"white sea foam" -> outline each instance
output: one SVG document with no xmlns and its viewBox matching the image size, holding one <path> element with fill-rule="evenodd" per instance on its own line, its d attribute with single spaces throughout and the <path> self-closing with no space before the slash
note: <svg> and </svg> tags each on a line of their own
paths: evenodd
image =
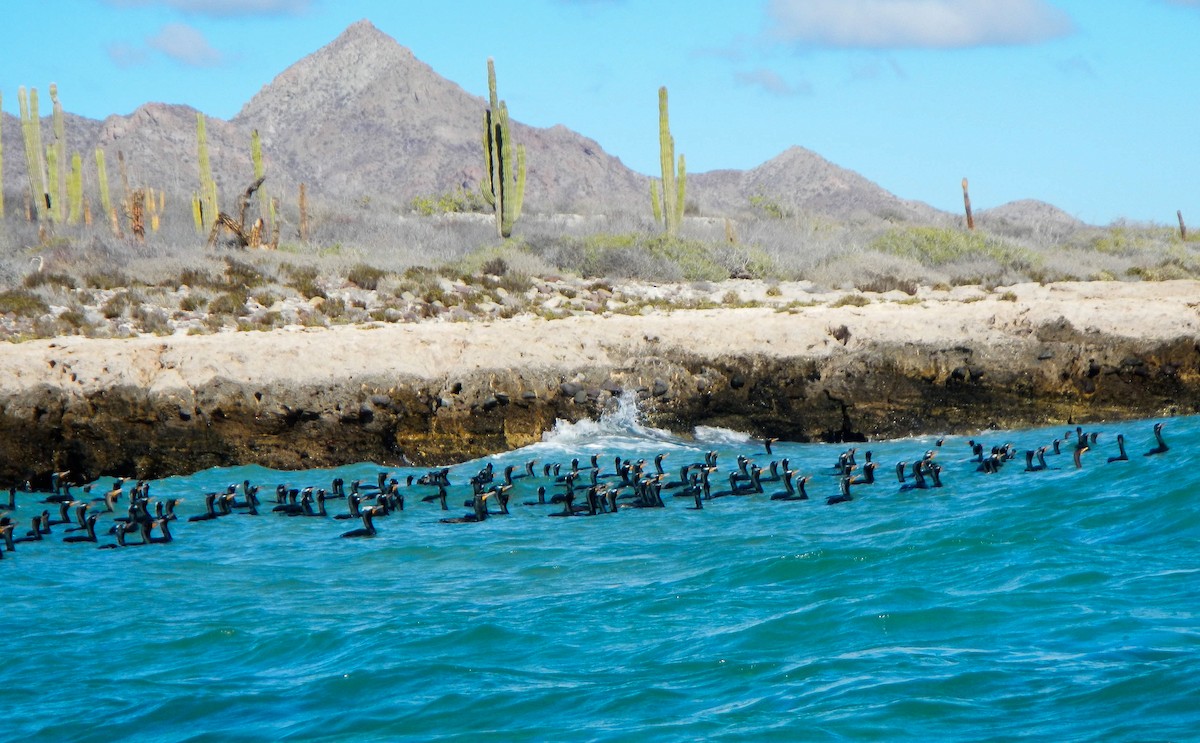
<svg viewBox="0 0 1200 743">
<path fill-rule="evenodd" d="M 602 414 L 599 419 L 585 419 L 574 422 L 559 419 L 551 430 L 544 434 L 542 444 L 555 448 L 577 451 L 603 451 L 625 443 L 630 445 L 650 441 L 656 442 L 664 448 L 682 448 L 686 445 L 669 431 L 648 426 L 642 422 L 635 392 L 626 390 Z"/>
</svg>

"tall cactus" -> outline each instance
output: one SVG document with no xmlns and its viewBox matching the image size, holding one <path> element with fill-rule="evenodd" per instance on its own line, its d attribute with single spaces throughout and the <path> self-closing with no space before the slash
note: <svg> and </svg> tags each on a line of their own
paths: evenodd
<svg viewBox="0 0 1200 743">
<path fill-rule="evenodd" d="M 5 207 L 3 195 L 3 160 L 2 125 L 0 125 L 0 219 L 5 218 Z M 3 96 L 1 91 L 0 94 L 0 112 L 3 108 Z"/>
<path fill-rule="evenodd" d="M 678 171 L 674 151 L 674 141 L 669 129 L 668 100 L 667 88 L 663 86 L 659 90 L 660 167 L 662 180 L 662 192 L 660 197 L 656 183 L 652 179 L 651 186 L 652 208 L 655 220 L 662 222 L 669 236 L 677 236 L 684 211 L 686 183 L 686 163 L 683 155 L 678 156 Z"/>
<path fill-rule="evenodd" d="M 95 154 L 98 186 L 102 209 L 106 217 L 112 212 L 112 208 L 106 164 L 105 154 L 103 149 L 97 147 Z"/>
<path fill-rule="evenodd" d="M 58 95 L 58 89 L 56 83 L 50 83 L 49 88 L 52 104 L 52 116 L 56 171 L 51 177 L 51 181 L 57 185 L 57 189 L 52 188 L 50 192 L 54 201 L 54 219 L 60 223 L 67 221 L 68 215 L 67 207 L 68 201 L 67 155 L 64 116 L 62 107 Z"/>
<path fill-rule="evenodd" d="M 262 178 L 266 174 L 263 160 L 261 139 L 258 130 L 254 129 L 251 136 L 251 154 L 255 180 Z M 266 189 L 260 186 L 257 193 L 259 198 L 259 212 L 262 217 L 269 218 L 269 223 L 273 226 L 276 220 L 274 205 L 274 200 L 269 198 Z"/>
<path fill-rule="evenodd" d="M 200 197 L 202 209 L 204 231 L 208 232 L 217 218 L 218 210 L 218 201 L 216 184 L 212 174 L 207 142 L 205 116 L 201 113 L 197 113 L 197 133 L 200 188 Z"/>
<path fill-rule="evenodd" d="M 78 224 L 83 215 L 82 159 L 80 153 L 74 152 L 71 158 L 71 167 L 67 189 L 69 206 L 68 223 L 73 225 Z"/>
<path fill-rule="evenodd" d="M 47 196 L 50 218 L 52 222 L 66 221 L 59 219 L 59 212 L 60 202 L 57 195 L 59 191 L 59 179 L 58 156 L 57 148 L 52 145 L 46 147 L 46 160 L 48 177 Z"/>
<path fill-rule="evenodd" d="M 41 147 L 40 120 L 38 110 L 38 98 L 36 88 L 30 89 L 27 95 L 25 87 L 21 86 L 18 90 L 18 98 L 26 158 L 30 197 L 33 207 L 31 216 L 39 222 L 47 212 L 45 197 L 43 152 Z"/>
<path fill-rule="evenodd" d="M 488 58 L 489 109 L 484 111 L 482 140 L 485 166 L 484 180 L 481 184 L 482 197 L 494 210 L 498 232 L 502 238 L 511 236 L 513 226 L 522 209 L 526 175 L 526 153 L 524 145 L 516 145 L 512 142 L 510 123 L 506 104 L 498 99 L 494 62 L 493 58 Z"/>
</svg>

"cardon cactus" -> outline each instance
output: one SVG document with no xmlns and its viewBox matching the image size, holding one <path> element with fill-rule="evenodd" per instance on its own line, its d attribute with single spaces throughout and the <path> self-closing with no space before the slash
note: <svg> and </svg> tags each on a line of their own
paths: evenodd
<svg viewBox="0 0 1200 743">
<path fill-rule="evenodd" d="M 510 123 L 506 104 L 498 99 L 494 61 L 491 57 L 487 60 L 489 91 L 489 108 L 483 113 L 483 144 L 485 171 L 481 189 L 484 200 L 494 209 L 498 231 L 501 237 L 509 237 L 522 208 L 526 176 L 526 153 L 523 145 L 515 145 L 512 139 Z"/>
</svg>

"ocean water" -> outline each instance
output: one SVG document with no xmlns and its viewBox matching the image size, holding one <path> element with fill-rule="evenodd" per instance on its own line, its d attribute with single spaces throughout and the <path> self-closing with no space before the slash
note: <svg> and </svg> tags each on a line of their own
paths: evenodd
<svg viewBox="0 0 1200 743">
<path fill-rule="evenodd" d="M 373 484 L 381 467 L 369 463 L 322 471 L 276 472 L 257 467 L 212 470 L 151 483 L 152 498 L 183 497 L 172 543 L 111 550 L 62 542 L 62 525 L 43 543 L 23 543 L 0 560 L 6 658 L 0 664 L 1 731 L 6 741 L 513 740 L 1194 740 L 1200 738 L 1200 480 L 1192 453 L 1200 443 L 1200 417 L 1166 419 L 1167 453 L 1143 457 L 1154 444 L 1151 420 L 1087 426 L 1101 436 L 1076 470 L 1067 444 L 1046 471 L 1024 472 L 1024 451 L 1066 436 L 1066 428 L 983 433 L 985 446 L 1011 443 L 1021 456 L 994 475 L 977 472 L 966 437 L 920 438 L 857 445 L 859 462 L 869 449 L 880 466 L 877 483 L 853 487 L 853 502 L 825 505 L 838 488 L 833 466 L 846 446 L 777 442 L 772 456 L 746 435 L 709 428 L 687 439 L 645 427 L 628 404 L 602 421 L 560 425 L 539 445 L 451 468 L 451 514 L 462 515 L 470 477 L 491 461 L 497 469 L 535 459 L 538 478 L 518 480 L 507 515 L 475 524 L 442 524 L 439 505 L 420 501 L 432 488 L 407 487 L 407 510 L 379 519 L 372 539 L 339 539 L 359 522 L 284 517 L 268 512 L 275 485 L 327 487 L 334 476 Z M 664 451 L 669 478 L 709 450 L 719 451 L 717 489 L 742 453 L 763 466 L 787 456 L 792 469 L 811 476 L 808 502 L 770 501 L 782 483 L 764 482 L 765 494 L 714 499 L 691 511 L 692 499 L 666 497 L 666 509 L 629 509 L 596 517 L 547 518 L 558 506 L 529 506 L 546 464 L 597 455 L 608 473 L 615 457 L 648 459 Z M 203 494 L 246 479 L 262 486 L 263 513 L 188 524 L 203 508 Z M 943 469 L 941 489 L 900 491 L 893 466 L 934 449 Z M 18 495 L 19 536 L 42 507 L 34 494 Z M 1131 458 L 1112 464 L 1116 433 L 1125 433 Z M 400 480 L 428 469 L 389 469 Z"/>
</svg>

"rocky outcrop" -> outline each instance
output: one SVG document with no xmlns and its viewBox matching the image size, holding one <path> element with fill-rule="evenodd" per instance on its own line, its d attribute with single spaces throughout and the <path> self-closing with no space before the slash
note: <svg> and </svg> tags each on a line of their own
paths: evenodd
<svg viewBox="0 0 1200 743">
<path fill-rule="evenodd" d="M 647 423 L 687 434 L 697 425 L 720 426 L 796 441 L 859 441 L 921 433 L 966 433 L 988 428 L 1059 425 L 1200 411 L 1200 338 L 1195 310 L 1172 302 L 1157 303 L 1175 322 L 1148 320 L 1137 335 L 1115 330 L 1129 321 L 1107 307 L 1142 306 L 1116 294 L 1114 303 L 1071 295 L 1059 306 L 987 298 L 976 302 L 808 309 L 795 315 L 759 309 L 678 312 L 644 317 L 580 317 L 558 321 L 525 320 L 119 340 L 64 339 L 11 346 L 0 367 L 0 482 L 46 479 L 52 471 L 69 470 L 81 479 L 107 474 L 153 478 L 220 465 L 255 463 L 288 470 L 369 460 L 392 465 L 441 465 L 523 446 L 538 440 L 556 421 L 597 416 L 625 390 L 637 395 Z M 947 334 L 961 324 L 968 332 Z"/>
</svg>

